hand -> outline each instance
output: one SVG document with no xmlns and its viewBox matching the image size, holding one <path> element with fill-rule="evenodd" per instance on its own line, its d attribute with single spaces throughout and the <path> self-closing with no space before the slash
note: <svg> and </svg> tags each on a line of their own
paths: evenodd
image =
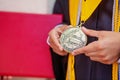
<svg viewBox="0 0 120 80">
<path fill-rule="evenodd" d="M 120 32 L 104 31 L 98 31 L 87 29 L 83 27 L 82 29 L 84 33 L 88 35 L 89 36 L 97 37 L 98 39 L 98 40 L 93 42 L 82 48 L 80 48 L 76 50 L 73 51 L 72 54 L 75 55 L 84 53 L 86 56 L 90 57 L 91 60 L 100 62 L 106 64 L 111 64 L 118 60 L 120 56 Z"/>
<path fill-rule="evenodd" d="M 63 55 L 67 55 L 67 51 L 66 53 L 60 44 L 59 41 L 60 36 L 64 30 L 65 30 L 69 27 L 67 25 L 63 25 L 63 26 L 57 28 L 53 28 L 49 33 L 49 40 L 48 40 L 50 44 L 50 46 L 53 50 L 55 52 L 60 55 L 65 56 Z"/>
</svg>

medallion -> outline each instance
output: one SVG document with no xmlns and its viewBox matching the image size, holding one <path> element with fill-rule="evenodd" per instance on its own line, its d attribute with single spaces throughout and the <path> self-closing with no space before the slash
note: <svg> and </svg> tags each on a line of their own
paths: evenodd
<svg viewBox="0 0 120 80">
<path fill-rule="evenodd" d="M 66 30 L 61 34 L 60 41 L 61 46 L 63 47 L 65 51 L 70 53 L 74 50 L 82 47 L 86 45 L 87 41 L 87 37 L 83 32 L 79 26 L 75 27 L 72 27 Z"/>
</svg>

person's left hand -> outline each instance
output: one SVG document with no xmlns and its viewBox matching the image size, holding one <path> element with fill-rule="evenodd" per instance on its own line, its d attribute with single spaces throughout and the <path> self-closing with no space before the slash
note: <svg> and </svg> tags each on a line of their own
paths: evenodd
<svg viewBox="0 0 120 80">
<path fill-rule="evenodd" d="M 77 49 L 72 52 L 73 55 L 83 54 L 83 52 L 86 56 L 90 57 L 91 60 L 100 62 L 106 64 L 111 64 L 118 60 L 120 56 L 120 32 L 104 31 L 98 31 L 87 29 L 83 27 L 82 28 L 83 32 L 89 36 L 97 37 L 98 39 L 98 40 L 93 42 L 82 48 Z"/>
</svg>

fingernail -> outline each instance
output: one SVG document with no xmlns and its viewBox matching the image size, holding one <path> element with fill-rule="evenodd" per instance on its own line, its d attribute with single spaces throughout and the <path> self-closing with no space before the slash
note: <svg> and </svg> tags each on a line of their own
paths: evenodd
<svg viewBox="0 0 120 80">
<path fill-rule="evenodd" d="M 84 27 L 82 27 L 83 30 L 88 30 Z"/>
</svg>

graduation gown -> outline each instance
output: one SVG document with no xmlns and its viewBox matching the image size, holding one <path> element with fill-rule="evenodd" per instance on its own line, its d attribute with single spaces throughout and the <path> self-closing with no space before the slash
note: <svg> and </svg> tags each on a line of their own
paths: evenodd
<svg viewBox="0 0 120 80">
<path fill-rule="evenodd" d="M 93 61 L 90 60 L 89 57 L 88 57 L 83 54 L 81 55 L 79 55 L 75 56 L 75 74 L 76 80 L 112 80 L 112 65 L 108 65 Z M 113 0 L 102 0 L 102 1 L 99 6 L 98 6 L 94 12 L 90 17 L 85 23 L 84 26 L 87 28 L 95 30 L 106 30 L 111 31 L 112 27 L 112 16 L 113 4 Z M 51 48 L 51 52 L 53 64 L 54 73 L 56 78 L 56 80 L 65 80 L 67 67 L 67 56 L 62 56 L 58 55 L 52 51 L 52 49 Z M 70 0 L 56 0 L 55 5 L 53 11 L 54 14 L 62 14 L 63 16 L 63 23 L 70 25 L 68 24 L 70 24 L 69 15 L 69 3 L 68 1 Z M 93 41 L 98 40 L 94 37 L 88 37 L 88 44 Z"/>
</svg>

